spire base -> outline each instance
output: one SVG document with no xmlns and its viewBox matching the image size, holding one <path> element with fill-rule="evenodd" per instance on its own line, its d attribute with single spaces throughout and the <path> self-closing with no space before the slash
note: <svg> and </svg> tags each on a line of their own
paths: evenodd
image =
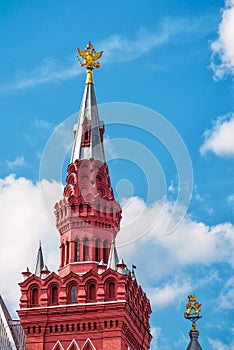
<svg viewBox="0 0 234 350">
<path fill-rule="evenodd" d="M 86 84 L 93 84 L 93 70 L 91 69 L 87 69 L 86 74 L 87 72 Z"/>
</svg>

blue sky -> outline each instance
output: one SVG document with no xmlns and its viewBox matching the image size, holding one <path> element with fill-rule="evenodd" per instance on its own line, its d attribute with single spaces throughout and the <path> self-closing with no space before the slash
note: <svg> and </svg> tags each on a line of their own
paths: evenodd
<svg viewBox="0 0 234 350">
<path fill-rule="evenodd" d="M 133 244 L 119 250 L 129 264 L 135 261 L 138 279 L 151 298 L 153 309 L 151 324 L 155 338 L 151 348 L 161 350 L 186 348 L 190 326 L 183 318 L 184 306 L 188 294 L 194 292 L 202 303 L 204 317 L 199 323 L 201 345 L 205 349 L 224 350 L 234 348 L 233 318 L 234 300 L 233 256 L 234 240 L 233 214 L 234 208 L 234 89 L 233 85 L 234 69 L 234 0 L 198 1 L 161 0 L 155 1 L 71 1 L 1 1 L 0 5 L 1 54 L 0 59 L 0 109 L 1 127 L 0 150 L 0 181 L 1 235 L 2 243 L 0 258 L 1 266 L 7 262 L 8 270 L 0 270 L 1 276 L 6 282 L 0 291 L 13 311 L 17 306 L 18 291 L 16 286 L 25 265 L 33 266 L 38 240 L 41 239 L 51 268 L 56 269 L 58 248 L 58 239 L 56 231 L 45 213 L 40 195 L 40 186 L 44 180 L 39 175 L 42 154 L 48 139 L 56 126 L 78 111 L 84 88 L 85 74 L 76 61 L 76 47 L 84 48 L 90 39 L 97 50 L 104 50 L 100 69 L 95 72 L 95 88 L 98 104 L 118 102 L 138 104 L 154 110 L 171 123 L 183 140 L 190 155 L 194 174 L 192 199 L 182 223 L 173 234 L 168 236 L 164 231 L 180 185 L 177 170 L 169 151 L 155 136 L 156 131 L 147 114 L 140 120 L 143 131 L 134 125 L 106 125 L 106 146 L 113 189 L 124 207 L 124 222 L 131 218 L 134 225 L 126 228 L 130 237 L 138 214 L 142 219 L 142 231 L 145 221 L 151 214 L 160 212 L 160 192 L 156 189 L 162 185 L 156 172 L 152 187 L 152 198 L 148 201 L 147 192 L 149 184 L 147 176 L 151 163 L 144 165 L 137 158 L 124 160 L 117 143 L 107 142 L 119 138 L 133 141 L 150 151 L 161 166 L 164 176 L 166 189 L 163 215 L 159 224 L 152 228 L 148 234 Z M 59 198 L 61 187 L 57 178 L 50 178 L 42 184 L 47 188 L 49 200 L 48 209 L 51 214 L 53 201 Z M 20 259 L 15 260 L 20 248 Z M 153 137 L 146 129 L 152 131 Z"/>
</svg>

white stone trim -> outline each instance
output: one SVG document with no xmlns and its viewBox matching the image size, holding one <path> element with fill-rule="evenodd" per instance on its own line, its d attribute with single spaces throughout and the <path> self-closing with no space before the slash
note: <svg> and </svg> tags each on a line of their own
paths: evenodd
<svg viewBox="0 0 234 350">
<path fill-rule="evenodd" d="M 75 345 L 77 350 L 81 350 L 80 349 L 75 339 L 73 339 L 70 344 L 67 348 L 67 350 L 68 350 L 73 346 L 71 345 Z"/>
<path fill-rule="evenodd" d="M 91 338 L 87 338 L 87 339 L 84 344 L 81 350 L 84 350 L 86 345 L 89 344 L 92 346 L 93 350 L 97 350 L 96 349 L 93 344 L 91 340 L 89 339 Z"/>
<path fill-rule="evenodd" d="M 60 341 L 58 340 L 52 349 L 52 350 L 56 349 L 57 346 L 60 346 L 60 349 L 63 350 L 64 350 L 64 349 Z"/>
<path fill-rule="evenodd" d="M 60 305 L 50 306 L 46 306 L 30 308 L 22 308 L 19 310 L 18 311 L 38 310 L 49 309 L 61 308 L 66 307 L 66 308 L 69 307 L 83 306 L 96 305 L 102 305 L 120 303 L 127 303 L 127 301 L 125 300 L 117 300 L 115 301 L 109 301 L 101 302 L 83 303 L 76 303 Z"/>
</svg>

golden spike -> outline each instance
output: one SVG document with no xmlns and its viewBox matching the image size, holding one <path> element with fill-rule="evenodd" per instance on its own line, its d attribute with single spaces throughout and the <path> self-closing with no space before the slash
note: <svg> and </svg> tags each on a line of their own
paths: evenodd
<svg viewBox="0 0 234 350">
<path fill-rule="evenodd" d="M 78 53 L 84 60 L 84 62 L 81 61 L 78 55 L 77 57 L 79 62 L 82 67 L 84 67 L 83 66 L 87 68 L 86 72 L 87 74 L 87 78 L 86 83 L 93 83 L 92 73 L 94 68 L 100 68 L 100 64 L 97 60 L 102 56 L 103 52 L 104 51 L 98 52 L 97 53 L 90 42 L 89 42 L 84 51 L 77 48 Z"/>
</svg>

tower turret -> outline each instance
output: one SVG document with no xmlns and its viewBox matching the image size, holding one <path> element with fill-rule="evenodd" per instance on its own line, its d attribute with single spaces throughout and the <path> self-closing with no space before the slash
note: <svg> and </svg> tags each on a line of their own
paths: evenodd
<svg viewBox="0 0 234 350">
<path fill-rule="evenodd" d="M 101 260 L 107 263 L 112 240 L 117 234 L 120 228 L 121 213 L 121 209 L 118 203 L 114 198 L 110 180 L 108 167 L 105 161 L 104 149 L 103 145 L 104 123 L 100 122 L 94 88 L 92 73 L 94 67 L 98 68 L 101 66 L 95 61 L 101 56 L 102 52 L 97 54 L 90 42 L 84 51 L 78 49 L 79 54 L 83 57 L 85 63 L 80 64 L 87 66 L 87 79 L 78 119 L 78 123 L 74 126 L 74 144 L 71 158 L 71 162 L 68 167 L 68 171 L 64 193 L 64 199 L 55 205 L 56 221 L 57 227 L 60 233 L 60 268 L 59 272 L 60 276 L 64 276 L 71 271 L 79 273 L 87 272 L 91 268 L 95 268 Z"/>
<path fill-rule="evenodd" d="M 49 272 L 44 263 L 40 246 L 36 266 L 33 274 L 24 273 L 24 281 L 20 283 L 21 293 L 19 316 L 26 335 L 26 350 L 57 350 L 61 349 L 72 350 L 121 350 L 125 349 L 138 350 L 149 350 L 151 338 L 149 320 L 151 310 L 150 303 L 145 294 L 122 260 L 119 261 L 115 243 L 115 238 L 120 228 L 121 210 L 119 203 L 115 200 L 111 185 L 108 167 L 106 163 L 103 145 L 104 123 L 100 123 L 93 82 L 93 69 L 101 67 L 97 60 L 101 57 L 102 52 L 97 53 L 90 42 L 84 51 L 77 49 L 84 61 L 81 65 L 87 67 L 87 78 L 78 121 L 74 128 L 74 142 L 72 154 L 67 174 L 63 198 L 55 206 L 56 224 L 60 237 L 60 263 L 58 274 Z"/>
</svg>

